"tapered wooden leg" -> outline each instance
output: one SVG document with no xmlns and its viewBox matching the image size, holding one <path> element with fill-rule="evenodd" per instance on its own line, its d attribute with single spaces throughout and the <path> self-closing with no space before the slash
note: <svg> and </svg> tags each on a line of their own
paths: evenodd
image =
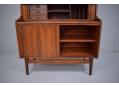
<svg viewBox="0 0 119 86">
<path fill-rule="evenodd" d="M 29 69 L 28 60 L 27 59 L 23 59 L 25 60 L 25 65 L 26 75 L 29 75 Z"/>
<path fill-rule="evenodd" d="M 92 71 L 93 65 L 93 58 L 90 58 L 89 69 L 89 75 L 92 75 Z"/>
</svg>

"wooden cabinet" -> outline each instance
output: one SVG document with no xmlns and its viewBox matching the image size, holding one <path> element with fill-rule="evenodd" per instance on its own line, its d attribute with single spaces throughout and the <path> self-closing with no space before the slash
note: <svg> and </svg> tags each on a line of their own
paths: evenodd
<svg viewBox="0 0 119 86">
<path fill-rule="evenodd" d="M 98 57 L 100 40 L 101 28 L 101 20 L 97 18 L 96 11 L 96 5 L 82 5 L 76 4 L 78 5 L 60 4 L 53 4 L 48 5 L 21 5 L 21 18 L 16 21 L 16 28 L 18 44 L 19 52 L 19 56 L 25 60 L 26 72 L 26 74 L 29 74 L 28 67 L 28 63 L 52 64 L 78 64 L 82 63 L 89 64 L 89 72 L 90 76 L 92 73 L 92 69 L 93 59 Z"/>
</svg>

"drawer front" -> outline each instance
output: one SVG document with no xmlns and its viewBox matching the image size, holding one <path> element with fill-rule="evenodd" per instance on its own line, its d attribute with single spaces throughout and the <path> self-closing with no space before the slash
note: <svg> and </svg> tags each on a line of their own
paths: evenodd
<svg viewBox="0 0 119 86">
<path fill-rule="evenodd" d="M 47 9 L 47 5 L 30 5 L 30 10 L 37 9 L 42 9 L 46 10 Z"/>
<path fill-rule="evenodd" d="M 35 10 L 30 10 L 30 14 L 32 15 L 37 14 L 45 14 L 46 15 L 47 14 L 47 10 L 39 9 L 33 9 Z"/>
<path fill-rule="evenodd" d="M 41 14 L 39 15 L 30 16 L 30 19 L 47 19 L 47 15 Z"/>
<path fill-rule="evenodd" d="M 30 15 L 30 19 L 47 19 L 47 6 L 45 5 L 30 5 L 30 13 L 29 11 Z"/>
</svg>

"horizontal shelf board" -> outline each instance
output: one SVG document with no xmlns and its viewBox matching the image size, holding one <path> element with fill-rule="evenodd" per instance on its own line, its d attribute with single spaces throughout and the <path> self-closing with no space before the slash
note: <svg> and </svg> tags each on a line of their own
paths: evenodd
<svg viewBox="0 0 119 86">
<path fill-rule="evenodd" d="M 77 60 L 75 59 L 82 60 L 90 60 L 88 59 L 92 57 L 66 57 L 62 56 L 64 57 L 50 57 L 46 58 L 36 57 L 31 57 L 28 59 L 35 60 Z"/>
<path fill-rule="evenodd" d="M 62 36 L 60 42 L 96 42 L 96 40 L 88 37 L 84 37 L 72 36 L 64 36 L 63 38 Z"/>
<path fill-rule="evenodd" d="M 40 24 L 44 23 L 47 24 L 45 23 L 50 23 L 57 24 L 55 23 L 62 25 L 92 25 L 90 26 L 95 25 L 97 26 L 98 24 L 98 26 L 101 25 L 101 21 L 97 20 L 93 20 L 83 19 L 42 19 L 35 21 L 37 20 L 34 20 L 22 21 L 22 19 L 18 19 L 20 20 L 17 20 L 17 24 L 38 24 L 42 23 Z"/>
<path fill-rule="evenodd" d="M 70 12 L 70 10 L 48 10 L 48 12 Z"/>
<path fill-rule="evenodd" d="M 92 57 L 96 56 L 92 53 L 94 52 L 90 52 L 92 51 L 88 48 L 83 48 L 85 49 L 81 48 L 76 48 L 78 47 L 74 48 L 72 48 L 68 47 L 70 48 L 64 47 L 62 47 L 61 50 L 60 54 L 62 55 L 60 56 L 70 56 L 74 57 L 74 56 L 87 57 Z"/>
<path fill-rule="evenodd" d="M 75 48 L 73 47 L 82 48 L 88 48 L 85 46 L 79 46 L 71 45 L 73 46 L 63 45 L 65 46 L 62 45 L 59 47 L 64 48 Z"/>
<path fill-rule="evenodd" d="M 49 60 L 51 59 L 47 59 L 33 60 L 29 59 L 28 62 L 30 63 L 34 63 L 47 64 L 76 64 L 85 63 L 89 64 L 89 63 L 88 59 L 87 61 L 82 61 L 78 59 L 55 59 Z"/>
</svg>

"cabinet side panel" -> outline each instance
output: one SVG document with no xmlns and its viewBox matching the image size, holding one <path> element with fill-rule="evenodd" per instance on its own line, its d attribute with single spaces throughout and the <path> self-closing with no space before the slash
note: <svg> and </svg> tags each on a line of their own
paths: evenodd
<svg viewBox="0 0 119 86">
<path fill-rule="evenodd" d="M 98 59 L 99 54 L 100 42 L 101 30 L 101 25 L 97 28 L 95 29 L 99 29 L 99 31 L 97 35 L 96 33 L 97 42 L 96 47 L 97 57 Z"/>
<path fill-rule="evenodd" d="M 17 24 L 16 22 L 16 29 L 17 41 L 18 46 L 19 56 L 22 57 L 24 56 L 23 43 L 23 38 L 22 29 L 22 25 L 21 24 Z"/>
<path fill-rule="evenodd" d="M 96 19 L 96 13 L 97 5 L 89 5 L 88 8 L 88 19 L 94 19 L 92 20 Z"/>
<path fill-rule="evenodd" d="M 99 50 L 100 42 L 100 38 L 101 28 L 100 27 L 102 26 L 98 25 L 100 26 L 97 26 L 93 29 L 95 29 L 93 32 L 94 37 L 96 40 L 97 41 L 93 44 L 92 48 L 96 58 L 98 58 L 99 54 Z"/>
<path fill-rule="evenodd" d="M 29 18 L 29 9 L 28 5 L 21 5 L 21 13 L 22 19 L 23 21 L 27 21 Z"/>
</svg>

